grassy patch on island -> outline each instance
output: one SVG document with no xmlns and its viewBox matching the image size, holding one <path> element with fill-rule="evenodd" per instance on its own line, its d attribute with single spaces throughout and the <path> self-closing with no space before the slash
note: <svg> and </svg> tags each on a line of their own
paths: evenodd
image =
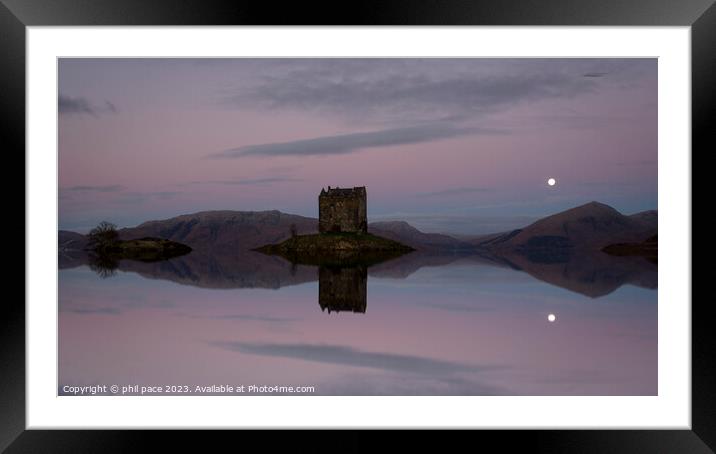
<svg viewBox="0 0 716 454">
<path fill-rule="evenodd" d="M 368 266 L 394 258 L 413 251 L 414 249 L 401 243 L 371 234 L 345 233 L 324 233 L 320 234 L 298 235 L 292 237 L 281 243 L 262 246 L 254 250 L 270 255 L 279 255 L 294 263 L 313 265 L 323 265 L 350 266 L 359 265 Z"/>
</svg>

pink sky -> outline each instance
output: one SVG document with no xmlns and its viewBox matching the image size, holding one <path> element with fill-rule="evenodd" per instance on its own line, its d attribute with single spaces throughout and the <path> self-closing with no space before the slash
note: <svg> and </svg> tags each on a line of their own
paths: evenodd
<svg viewBox="0 0 716 454">
<path fill-rule="evenodd" d="M 597 199 L 628 214 L 657 207 L 657 64 L 655 59 L 381 59 L 61 59 L 59 66 L 59 140 L 60 228 L 83 231 L 104 219 L 125 227 L 148 220 L 213 209 L 276 210 L 317 217 L 316 197 L 323 186 L 367 186 L 369 220 L 404 219 L 425 230 L 482 233 L 486 230 L 518 227 L 527 220 Z M 549 188 L 547 178 L 556 177 L 558 184 Z"/>
</svg>

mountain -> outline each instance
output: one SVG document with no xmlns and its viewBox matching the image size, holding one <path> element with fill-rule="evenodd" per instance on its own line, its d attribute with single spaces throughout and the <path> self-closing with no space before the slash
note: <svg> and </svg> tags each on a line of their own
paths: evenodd
<svg viewBox="0 0 716 454">
<path fill-rule="evenodd" d="M 646 211 L 640 212 L 628 216 L 631 220 L 644 226 L 650 228 L 656 228 L 658 221 L 658 214 L 657 210 L 650 210 Z"/>
<path fill-rule="evenodd" d="M 58 230 L 58 243 L 59 251 L 62 252 L 67 251 L 82 250 L 86 247 L 87 243 L 87 238 L 83 235 L 72 231 Z"/>
<path fill-rule="evenodd" d="M 474 239 L 472 243 L 481 248 L 499 251 L 520 251 L 524 252 L 546 250 L 553 252 L 566 249 L 597 250 L 610 244 L 640 242 L 656 234 L 658 226 L 658 216 L 656 211 L 647 211 L 628 216 L 620 213 L 610 206 L 596 202 L 592 202 L 543 218 L 524 228 L 494 236 Z"/>
<path fill-rule="evenodd" d="M 387 221 L 385 222 L 374 222 L 369 224 L 368 228 L 370 233 L 396 241 L 407 245 L 417 250 L 457 250 L 474 249 L 474 245 L 464 241 L 459 240 L 447 235 L 432 233 L 424 233 L 404 221 Z"/>
<path fill-rule="evenodd" d="M 120 229 L 119 234 L 122 239 L 149 237 L 159 237 L 183 243 L 197 250 L 212 251 L 242 251 L 252 249 L 270 243 L 278 243 L 290 237 L 292 224 L 296 226 L 297 233 L 302 234 L 317 232 L 317 219 L 288 214 L 275 210 L 257 212 L 245 211 L 210 211 L 178 216 L 170 219 L 146 222 L 136 227 Z"/>
</svg>

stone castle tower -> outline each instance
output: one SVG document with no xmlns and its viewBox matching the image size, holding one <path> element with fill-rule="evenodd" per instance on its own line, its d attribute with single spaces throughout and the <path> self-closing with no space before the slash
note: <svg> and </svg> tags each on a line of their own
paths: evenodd
<svg viewBox="0 0 716 454">
<path fill-rule="evenodd" d="M 327 190 L 322 189 L 319 198 L 319 233 L 335 232 L 367 233 L 367 196 L 365 187 L 343 188 L 332 188 L 329 186 Z"/>
</svg>

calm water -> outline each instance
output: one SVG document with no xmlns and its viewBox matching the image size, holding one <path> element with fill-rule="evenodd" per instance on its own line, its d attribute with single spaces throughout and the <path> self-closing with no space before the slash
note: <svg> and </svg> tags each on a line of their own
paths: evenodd
<svg viewBox="0 0 716 454">
<path fill-rule="evenodd" d="M 257 385 L 312 386 L 316 395 L 655 395 L 657 391 L 657 313 L 656 266 L 647 263 L 590 261 L 573 264 L 499 264 L 475 257 L 411 256 L 363 269 L 332 269 L 290 265 L 281 259 L 250 254 L 221 258 L 191 254 L 187 257 L 154 264 L 126 262 L 104 279 L 84 263 L 69 263 L 59 274 L 59 393 L 65 385 L 184 386 L 193 394 L 196 386 L 225 385 Z"/>
</svg>

